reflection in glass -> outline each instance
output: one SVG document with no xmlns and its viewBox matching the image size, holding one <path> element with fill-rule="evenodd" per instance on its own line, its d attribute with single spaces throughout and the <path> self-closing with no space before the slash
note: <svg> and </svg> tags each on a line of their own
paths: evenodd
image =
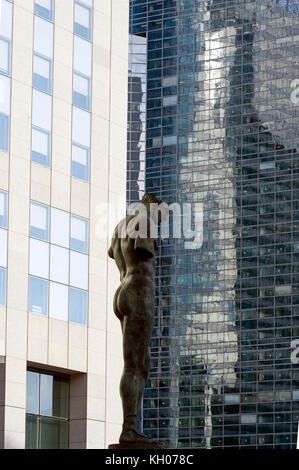
<svg viewBox="0 0 299 470">
<path fill-rule="evenodd" d="M 68 316 L 69 294 L 69 286 L 52 282 L 50 284 L 50 312 L 49 316 L 55 319 L 64 321 L 68 321 Z"/>
<path fill-rule="evenodd" d="M 81 218 L 77 216 L 71 216 L 71 243 L 70 245 L 71 249 L 84 253 L 88 253 L 88 220 Z"/>
<path fill-rule="evenodd" d="M 39 414 L 39 374 L 35 372 L 29 371 L 27 371 L 26 380 L 26 412 L 28 413 Z"/>
<path fill-rule="evenodd" d="M 40 430 L 39 449 L 68 449 L 68 424 L 66 421 L 62 421 L 40 417 Z"/>
<path fill-rule="evenodd" d="M 74 70 L 84 75 L 84 76 L 91 77 L 92 50 L 92 45 L 91 43 L 76 36 L 74 38 Z"/>
<path fill-rule="evenodd" d="M 64 211 L 53 208 L 51 208 L 51 243 L 62 246 L 67 248 L 69 247 L 70 229 L 70 214 Z"/>
<path fill-rule="evenodd" d="M 35 14 L 36 14 L 50 21 L 54 20 L 53 19 L 53 15 L 54 11 L 53 4 L 54 4 L 53 0 L 35 0 Z"/>
<path fill-rule="evenodd" d="M 70 285 L 76 287 L 87 290 L 88 288 L 88 256 L 84 254 L 74 251 L 70 251 Z"/>
<path fill-rule="evenodd" d="M 52 113 L 52 99 L 49 95 L 34 89 L 33 92 L 32 118 L 32 124 L 37 127 L 46 130 L 50 132 L 51 131 Z"/>
<path fill-rule="evenodd" d="M 52 64 L 50 60 L 39 55 L 35 53 L 34 55 L 33 74 L 34 72 L 33 82 L 33 86 L 38 89 L 47 93 L 51 93 L 52 89 Z"/>
<path fill-rule="evenodd" d="M 7 228 L 8 218 L 8 203 L 7 192 L 1 191 L 0 189 L 0 227 L 5 228 Z"/>
<path fill-rule="evenodd" d="M 32 130 L 32 161 L 43 165 L 49 168 L 50 164 L 50 148 L 51 142 L 50 137 L 50 133 L 46 131 L 33 127 Z"/>
<path fill-rule="evenodd" d="M 7 270 L 3 268 L 0 268 L 0 305 L 5 306 L 6 304 L 6 276 Z"/>
<path fill-rule="evenodd" d="M 40 409 L 39 414 L 47 416 L 52 416 L 53 414 L 53 384 L 54 378 L 52 375 L 46 374 L 40 374 Z"/>
<path fill-rule="evenodd" d="M 70 288 L 70 319 L 69 317 L 70 322 L 79 324 L 83 325 L 87 325 L 87 311 L 88 297 L 88 293 L 85 291 L 73 288 Z"/>
<path fill-rule="evenodd" d="M 5 39 L 0 37 L 0 71 L 6 73 L 6 74 L 10 74 L 10 43 L 9 41 Z"/>
<path fill-rule="evenodd" d="M 38 430 L 39 418 L 36 416 L 31 415 L 27 414 L 26 416 L 26 420 L 25 441 L 25 448 L 28 449 L 37 449 L 38 447 Z"/>
<path fill-rule="evenodd" d="M 48 206 L 47 206 L 33 202 L 31 202 L 30 209 L 30 236 L 45 241 L 49 241 L 49 210 Z"/>
<path fill-rule="evenodd" d="M 79 3 L 80 2 L 75 2 L 75 34 L 89 40 L 91 39 L 91 23 L 92 13 L 91 8 Z"/>
<path fill-rule="evenodd" d="M 31 275 L 48 279 L 49 275 L 49 244 L 35 239 L 30 239 L 30 256 L 29 271 Z"/>
<path fill-rule="evenodd" d="M 73 106 L 73 132 L 72 139 L 75 143 L 79 144 L 88 148 L 90 147 L 90 113 L 77 108 Z"/>
<path fill-rule="evenodd" d="M 29 312 L 41 315 L 48 316 L 48 280 L 38 278 L 31 276 L 29 278 Z"/>
<path fill-rule="evenodd" d="M 90 110 L 90 79 L 78 73 L 74 72 L 73 93 L 73 104 L 78 107 L 79 107 L 88 111 Z"/>
<path fill-rule="evenodd" d="M 85 181 L 89 181 L 89 149 L 83 146 L 76 144 L 72 144 L 72 176 L 81 179 Z"/>
<path fill-rule="evenodd" d="M 69 280 L 69 250 L 62 247 L 51 245 L 50 254 L 50 279 L 57 282 L 68 284 Z"/>
</svg>

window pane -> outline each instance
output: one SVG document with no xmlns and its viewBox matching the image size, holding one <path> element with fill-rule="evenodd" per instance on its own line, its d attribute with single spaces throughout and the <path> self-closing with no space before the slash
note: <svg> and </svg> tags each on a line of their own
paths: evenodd
<svg viewBox="0 0 299 470">
<path fill-rule="evenodd" d="M 91 9 L 85 6 L 84 6 L 77 3 L 75 5 L 75 34 L 76 34 L 90 40 L 91 38 Z"/>
<path fill-rule="evenodd" d="M 26 421 L 25 442 L 25 448 L 28 449 L 38 449 L 38 424 L 39 420 L 38 416 L 26 415 Z"/>
<path fill-rule="evenodd" d="M 8 74 L 10 73 L 10 42 L 4 39 L 0 39 L 0 70 Z"/>
<path fill-rule="evenodd" d="M 80 251 L 84 253 L 88 253 L 88 220 L 75 216 L 71 216 L 71 247 L 73 250 Z"/>
<path fill-rule="evenodd" d="M 70 230 L 70 214 L 64 211 L 53 208 L 51 210 L 51 243 L 58 245 L 63 246 L 67 248 L 69 247 Z"/>
<path fill-rule="evenodd" d="M 40 18 L 35 16 L 34 19 L 34 51 L 42 55 L 51 59 L 53 58 L 53 24 Z"/>
<path fill-rule="evenodd" d="M 35 54 L 34 57 L 34 87 L 51 94 L 52 89 L 51 72 L 52 64 L 50 60 L 42 57 Z"/>
<path fill-rule="evenodd" d="M 36 314 L 48 316 L 48 281 L 46 280 L 37 278 L 30 276 L 29 281 L 29 312 Z"/>
<path fill-rule="evenodd" d="M 9 78 L 2 75 L 0 75 L 0 113 L 8 116 L 10 113 L 10 80 Z"/>
<path fill-rule="evenodd" d="M 30 239 L 30 265 L 29 267 L 31 275 L 48 279 L 49 275 L 49 245 L 48 243 L 33 239 Z"/>
<path fill-rule="evenodd" d="M 5 115 L 1 114 L 0 115 L 0 150 L 6 151 L 7 152 L 9 148 L 9 117 Z"/>
<path fill-rule="evenodd" d="M 62 375 L 54 375 L 53 392 L 53 416 L 65 418 L 69 418 L 69 377 Z"/>
<path fill-rule="evenodd" d="M 74 80 L 73 101 L 74 105 L 75 105 L 86 110 L 90 110 L 90 79 L 81 75 L 74 73 Z"/>
<path fill-rule="evenodd" d="M 40 374 L 40 414 L 43 415 L 48 416 L 52 416 L 53 412 L 53 376 L 49 374 Z"/>
<path fill-rule="evenodd" d="M 50 165 L 50 133 L 33 127 L 32 130 L 32 161 L 43 165 L 49 167 Z"/>
<path fill-rule="evenodd" d="M 73 135 L 72 137 L 73 141 L 86 147 L 90 148 L 90 113 L 77 108 L 73 106 Z"/>
<path fill-rule="evenodd" d="M 31 371 L 27 371 L 26 382 L 26 412 L 28 413 L 39 414 L 39 374 L 35 372 Z"/>
<path fill-rule="evenodd" d="M 54 419 L 48 418 L 40 418 L 40 449 L 68 449 L 68 421 L 59 421 Z"/>
<path fill-rule="evenodd" d="M 73 144 L 72 149 L 72 176 L 78 178 L 79 178 L 85 181 L 89 181 L 89 149 L 83 147 L 75 144 Z"/>
<path fill-rule="evenodd" d="M 6 273 L 7 273 L 6 269 L 0 268 L 0 305 L 5 306 L 6 304 Z"/>
<path fill-rule="evenodd" d="M 0 227 L 5 228 L 7 228 L 8 220 L 8 202 L 7 193 L 3 191 L 0 191 Z"/>
<path fill-rule="evenodd" d="M 11 39 L 12 35 L 12 4 L 6 0 L 2 0 L 0 3 L 0 30 L 1 36 L 3 36 L 8 39 Z"/>
<path fill-rule="evenodd" d="M 71 251 L 70 256 L 70 285 L 76 287 L 87 290 L 88 288 L 88 256 L 77 252 Z"/>
<path fill-rule="evenodd" d="M 88 296 L 88 292 L 73 288 L 70 288 L 70 322 L 71 322 L 83 325 L 87 325 L 87 312 Z"/>
<path fill-rule="evenodd" d="M 0 266 L 6 268 L 7 266 L 7 230 L 0 229 Z"/>
<path fill-rule="evenodd" d="M 76 36 L 74 38 L 74 70 L 86 76 L 91 77 L 91 71 L 92 51 L 92 47 L 91 43 Z"/>
<path fill-rule="evenodd" d="M 68 290 L 69 290 L 68 286 L 51 282 L 50 285 L 50 317 L 59 320 L 68 321 Z"/>
<path fill-rule="evenodd" d="M 50 279 L 57 282 L 68 284 L 69 280 L 69 250 L 58 246 L 51 245 L 50 256 L 51 256 L 50 263 Z"/>
<path fill-rule="evenodd" d="M 52 99 L 50 95 L 41 92 L 33 89 L 33 94 L 32 117 L 32 121 L 33 125 L 46 130 L 50 132 L 51 131 L 52 109 Z"/>
<path fill-rule="evenodd" d="M 49 210 L 48 206 L 42 205 L 31 201 L 30 214 L 30 236 L 40 239 L 40 240 L 49 241 Z"/>
<path fill-rule="evenodd" d="M 35 0 L 35 13 L 51 21 L 53 20 L 53 0 Z"/>
</svg>

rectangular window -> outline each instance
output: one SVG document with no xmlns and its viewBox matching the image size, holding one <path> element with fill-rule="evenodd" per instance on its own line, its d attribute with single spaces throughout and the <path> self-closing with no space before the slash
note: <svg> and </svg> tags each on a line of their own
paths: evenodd
<svg viewBox="0 0 299 470">
<path fill-rule="evenodd" d="M 36 14 L 50 21 L 53 21 L 54 13 L 54 0 L 35 0 L 35 14 Z"/>
<path fill-rule="evenodd" d="M 0 71 L 4 73 L 9 75 L 10 73 L 10 41 L 4 38 L 0 38 Z"/>
<path fill-rule="evenodd" d="M 6 304 L 6 277 L 7 270 L 3 268 L 0 268 L 0 305 L 5 306 Z"/>
<path fill-rule="evenodd" d="M 78 107 L 82 108 L 88 111 L 90 110 L 90 78 L 84 76 L 76 72 L 74 72 L 73 95 L 73 104 Z"/>
<path fill-rule="evenodd" d="M 68 321 L 68 316 L 69 294 L 69 288 L 67 285 L 59 284 L 51 281 L 50 286 L 50 312 L 49 316 L 55 319 L 64 321 Z"/>
<path fill-rule="evenodd" d="M 7 230 L 1 229 L 0 230 L 0 267 L 7 268 L 7 238 L 8 234 Z"/>
<path fill-rule="evenodd" d="M 34 87 L 47 93 L 52 93 L 52 63 L 50 59 L 41 57 L 36 52 L 34 55 L 34 61 L 33 68 L 34 72 L 33 85 Z"/>
<path fill-rule="evenodd" d="M 71 251 L 70 254 L 70 285 L 81 289 L 88 290 L 88 256 L 79 252 Z"/>
<path fill-rule="evenodd" d="M 50 166 L 50 152 L 51 142 L 50 137 L 52 121 L 52 100 L 51 96 L 34 89 L 33 92 L 32 115 L 32 160 L 45 166 Z"/>
<path fill-rule="evenodd" d="M 30 276 L 29 281 L 29 312 L 41 315 L 48 316 L 48 281 L 46 280 Z"/>
<path fill-rule="evenodd" d="M 33 202 L 31 202 L 30 209 L 30 236 L 45 241 L 49 241 L 49 210 L 48 206 Z"/>
<path fill-rule="evenodd" d="M 10 110 L 10 79 L 0 74 L 0 150 L 7 151 L 9 150 L 9 140 Z"/>
<path fill-rule="evenodd" d="M 37 370 L 28 370 L 26 384 L 26 443 L 24 447 L 34 449 L 64 449 L 68 448 L 69 409 L 69 376 L 56 373 L 45 372 Z"/>
<path fill-rule="evenodd" d="M 81 289 L 70 288 L 70 319 L 69 317 L 70 322 L 75 323 L 82 325 L 87 325 L 87 317 L 88 299 L 88 295 L 87 291 L 79 290 Z"/>
<path fill-rule="evenodd" d="M 53 59 L 53 24 L 38 17 L 34 17 L 34 51 L 44 57 L 51 59 Z"/>
<path fill-rule="evenodd" d="M 3 228 L 7 228 L 8 224 L 8 201 L 7 192 L 1 191 L 0 189 L 0 227 Z"/>
<path fill-rule="evenodd" d="M 92 45 L 91 43 L 80 38 L 76 36 L 74 38 L 74 71 L 78 72 L 87 77 L 91 77 L 92 52 Z"/>
<path fill-rule="evenodd" d="M 29 273 L 34 276 L 43 278 L 48 280 L 49 276 L 49 244 L 35 239 L 30 239 L 30 256 Z"/>
<path fill-rule="evenodd" d="M 72 176 L 81 179 L 85 181 L 89 181 L 89 149 L 83 146 L 76 144 L 72 144 Z"/>
<path fill-rule="evenodd" d="M 77 216 L 71 216 L 71 236 L 70 245 L 71 249 L 84 253 L 88 253 L 88 220 L 81 218 Z"/>
<path fill-rule="evenodd" d="M 74 30 L 75 34 L 91 41 L 92 31 L 92 2 L 76 1 L 75 4 L 75 23 Z"/>
<path fill-rule="evenodd" d="M 51 245 L 50 254 L 50 280 L 65 284 L 69 284 L 69 250 L 65 248 L 53 245 Z"/>
<path fill-rule="evenodd" d="M 51 210 L 51 243 L 57 245 L 67 248 L 69 248 L 70 230 L 70 214 L 64 211 L 53 208 Z"/>
<path fill-rule="evenodd" d="M 32 161 L 43 165 L 47 167 L 51 166 L 50 165 L 51 143 L 50 132 L 36 128 L 37 127 L 32 127 Z"/>
</svg>

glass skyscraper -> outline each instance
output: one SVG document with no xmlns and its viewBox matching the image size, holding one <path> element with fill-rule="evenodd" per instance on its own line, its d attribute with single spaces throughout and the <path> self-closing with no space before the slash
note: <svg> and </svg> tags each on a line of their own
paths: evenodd
<svg viewBox="0 0 299 470">
<path fill-rule="evenodd" d="M 156 267 L 155 321 L 151 346 L 151 372 L 143 400 L 141 427 L 146 434 L 174 448 L 296 448 L 299 413 L 299 366 L 293 347 L 299 335 L 299 95 L 299 0 L 130 0 L 130 41 L 143 47 L 142 56 L 137 48 L 131 47 L 129 62 L 135 64 L 141 75 L 138 86 L 144 85 L 144 94 L 129 92 L 129 110 L 135 109 L 135 116 L 129 115 L 129 149 L 135 148 L 134 161 L 136 173 L 132 172 L 132 151 L 128 159 L 130 184 L 127 188 L 128 202 L 136 201 L 141 190 L 153 192 L 167 202 L 203 204 L 203 246 L 193 250 L 185 248 L 183 239 L 164 239 L 160 245 Z M 146 153 L 144 172 L 141 172 L 145 149 Z M 141 107 L 146 92 L 146 110 Z"/>
</svg>

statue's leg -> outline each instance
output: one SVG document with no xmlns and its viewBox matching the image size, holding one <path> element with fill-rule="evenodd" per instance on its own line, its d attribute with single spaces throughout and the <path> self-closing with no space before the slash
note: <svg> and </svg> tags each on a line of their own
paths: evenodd
<svg viewBox="0 0 299 470">
<path fill-rule="evenodd" d="M 120 393 L 122 398 L 124 419 L 123 428 L 120 441 L 141 440 L 148 438 L 138 432 L 138 416 L 142 398 L 149 372 L 150 363 L 149 352 L 149 344 L 152 330 L 153 316 L 151 312 L 144 311 L 140 313 L 133 309 L 130 314 L 124 317 L 123 324 L 123 342 L 124 364 L 124 369 L 120 385 Z"/>
</svg>

